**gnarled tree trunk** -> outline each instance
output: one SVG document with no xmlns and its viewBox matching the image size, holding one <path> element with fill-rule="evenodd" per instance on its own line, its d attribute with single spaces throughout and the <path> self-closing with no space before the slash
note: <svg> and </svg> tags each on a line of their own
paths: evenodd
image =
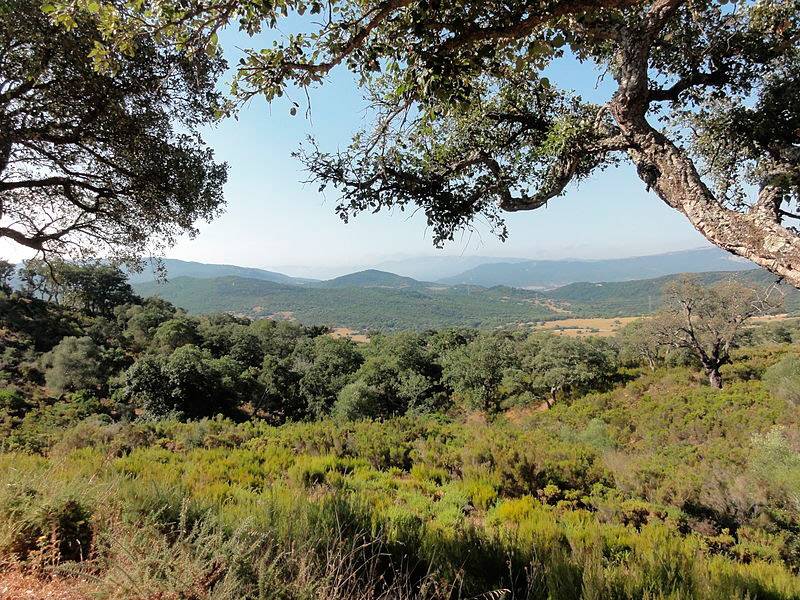
<svg viewBox="0 0 800 600">
<path fill-rule="evenodd" d="M 651 99 L 649 85 L 648 68 L 652 37 L 659 26 L 658 14 L 654 13 L 647 27 L 642 31 L 629 31 L 623 36 L 616 59 L 619 88 L 609 106 L 622 134 L 630 144 L 627 153 L 637 168 L 640 178 L 668 205 L 684 214 L 695 228 L 714 244 L 732 253 L 747 259 L 781 277 L 800 289 L 800 236 L 780 224 L 780 195 L 768 187 L 762 190 L 757 200 L 747 212 L 739 212 L 723 205 L 704 182 L 687 153 L 651 125 L 646 118 Z M 667 6 L 670 2 L 666 0 L 661 5 Z"/>
</svg>

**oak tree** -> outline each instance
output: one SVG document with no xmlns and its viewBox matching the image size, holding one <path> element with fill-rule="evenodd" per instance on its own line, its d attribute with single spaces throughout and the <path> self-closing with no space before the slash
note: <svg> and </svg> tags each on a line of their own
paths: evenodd
<svg viewBox="0 0 800 600">
<path fill-rule="evenodd" d="M 142 254 L 156 252 L 181 234 L 194 234 L 196 220 L 214 217 L 222 205 L 222 186 L 226 178 L 226 166 L 215 161 L 212 153 L 199 136 L 197 127 L 214 119 L 222 100 L 214 87 L 225 63 L 214 54 L 190 54 L 141 31 L 134 36 L 130 48 L 103 52 L 101 35 L 92 13 L 51 20 L 55 7 L 39 0 L 3 0 L 0 4 L 0 240 L 10 240 L 44 255 L 55 254 L 76 258 L 103 253 L 135 263 Z M 100 72 L 89 57 L 103 57 L 110 67 Z M 90 7 L 99 14 L 112 8 L 95 3 Z"/>
<path fill-rule="evenodd" d="M 242 0 L 130 2 L 101 22 L 106 48 L 126 47 L 143 30 L 171 37 L 178 46 L 213 51 L 218 29 L 233 24 L 250 35 L 274 28 L 275 45 L 245 50 L 232 91 L 243 102 L 261 93 L 269 100 L 321 84 L 337 66 L 351 70 L 370 99 L 374 121 L 343 150 L 330 153 L 309 144 L 299 155 L 322 188 L 332 184 L 340 193 L 338 212 L 346 220 L 356 213 L 394 207 L 422 209 L 439 245 L 479 217 L 489 222 L 503 239 L 507 234 L 502 213 L 538 209 L 566 193 L 570 184 L 623 161 L 633 164 L 644 186 L 681 213 L 710 241 L 800 286 L 800 236 L 797 231 L 800 176 L 800 2 L 796 0 L 454 0 L 282 0 L 276 3 Z M 569 89 L 560 89 L 542 73 L 564 55 L 595 65 L 614 82 L 614 94 L 605 102 L 591 102 Z M 55 14 L 63 18 L 99 0 L 61 3 Z M 298 33 L 282 34 L 284 23 Z"/>
<path fill-rule="evenodd" d="M 766 290 L 754 288 L 733 280 L 722 281 L 711 286 L 704 286 L 695 278 L 686 277 L 669 283 L 664 289 L 664 308 L 651 320 L 650 327 L 655 336 L 663 345 L 692 352 L 700 361 L 712 387 L 721 388 L 723 384 L 720 368 L 731 361 L 730 354 L 737 342 L 737 337 L 750 319 L 755 316 L 767 314 L 774 311 L 782 305 L 782 299 L 774 286 Z"/>
</svg>

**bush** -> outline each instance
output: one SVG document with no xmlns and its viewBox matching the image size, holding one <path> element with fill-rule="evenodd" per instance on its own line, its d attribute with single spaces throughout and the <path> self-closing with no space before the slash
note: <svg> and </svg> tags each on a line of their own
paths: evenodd
<svg viewBox="0 0 800 600">
<path fill-rule="evenodd" d="M 767 388 L 772 394 L 781 399 L 796 405 L 800 405 L 800 356 L 795 354 L 791 354 L 782 359 L 780 362 L 767 369 L 764 375 L 764 383 Z"/>
<path fill-rule="evenodd" d="M 184 418 L 199 418 L 221 414 L 234 415 L 239 394 L 242 390 L 239 386 L 243 366 L 229 359 L 213 359 L 209 352 L 192 345 L 183 345 L 168 356 L 152 355 L 142 357 L 129 368 L 126 374 L 126 395 L 142 408 L 147 415 L 154 417 L 163 417 L 174 413 Z"/>
<path fill-rule="evenodd" d="M 349 420 L 371 419 L 386 415 L 384 403 L 379 390 L 362 381 L 358 381 L 347 385 L 341 390 L 332 410 L 332 415 L 338 419 Z"/>
<path fill-rule="evenodd" d="M 68 391 L 74 391 L 99 387 L 104 384 L 103 371 L 101 367 L 101 356 L 100 349 L 90 337 L 74 337 L 70 336 L 63 339 L 45 358 L 45 378 L 47 386 L 51 389 L 61 394 Z"/>
</svg>

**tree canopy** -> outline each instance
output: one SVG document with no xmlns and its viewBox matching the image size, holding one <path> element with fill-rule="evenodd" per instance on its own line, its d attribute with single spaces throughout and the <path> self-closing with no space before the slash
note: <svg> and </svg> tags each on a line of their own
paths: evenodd
<svg viewBox="0 0 800 600">
<path fill-rule="evenodd" d="M 214 54 L 190 54 L 161 43 L 153 36 L 138 31 L 128 49 L 103 50 L 101 34 L 92 16 L 79 14 L 55 22 L 47 15 L 56 9 L 37 0 L 11 0 L 0 3 L 0 239 L 7 239 L 42 253 L 80 258 L 101 253 L 134 262 L 145 252 L 154 253 L 183 233 L 193 234 L 195 221 L 214 217 L 222 206 L 222 186 L 226 179 L 227 166 L 217 162 L 198 134 L 198 126 L 213 120 L 222 101 L 214 86 L 225 64 Z M 101 72 L 94 67 L 89 57 L 102 58 L 109 67 Z"/>
<path fill-rule="evenodd" d="M 760 265 L 800 287 L 800 236 L 796 230 L 800 184 L 800 3 L 796 0 L 513 0 L 509 2 L 414 0 L 289 0 L 266 2 L 209 0 L 200 4 L 163 0 L 156 2 L 100 3 L 98 23 L 105 36 L 104 48 L 127 48 L 143 30 L 170 37 L 178 47 L 214 52 L 217 30 L 233 23 L 250 36 L 271 27 L 279 39 L 272 47 L 247 49 L 231 89 L 242 102 L 261 93 L 269 100 L 320 84 L 339 65 L 355 73 L 373 107 L 373 125 L 356 134 L 350 147 L 330 154 L 311 143 L 298 154 L 322 188 L 332 184 L 341 195 L 337 210 L 344 220 L 357 213 L 391 207 L 422 209 L 439 245 L 479 217 L 489 222 L 501 237 L 508 235 L 502 213 L 536 209 L 565 194 L 570 184 L 623 161 L 633 163 L 645 187 L 682 214 L 711 242 Z M 566 55 L 593 64 L 615 82 L 615 93 L 606 103 L 594 103 L 544 77 L 544 69 Z M 95 9 L 97 0 L 60 3 L 53 13 L 57 19 Z M 285 21 L 298 33 L 280 33 Z M 300 104 L 290 98 L 293 115 Z"/>
</svg>

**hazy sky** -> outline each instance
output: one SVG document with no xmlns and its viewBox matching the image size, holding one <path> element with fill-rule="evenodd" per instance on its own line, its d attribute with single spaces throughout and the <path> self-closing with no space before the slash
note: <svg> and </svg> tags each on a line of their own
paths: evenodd
<svg viewBox="0 0 800 600">
<path fill-rule="evenodd" d="M 345 226 L 334 213 L 336 196 L 319 194 L 315 186 L 302 184 L 306 174 L 290 155 L 309 134 L 314 134 L 325 151 L 348 145 L 352 133 L 365 123 L 364 101 L 347 73 L 340 70 L 322 87 L 311 92 L 312 114 L 307 120 L 301 111 L 292 118 L 287 101 L 278 100 L 270 107 L 260 99 L 242 110 L 238 120 L 229 120 L 206 132 L 205 139 L 215 150 L 218 158 L 230 164 L 226 213 L 210 224 L 200 224 L 200 235 L 193 240 L 183 240 L 168 254 L 172 258 L 278 269 L 297 275 L 326 275 L 381 262 L 387 258 L 442 254 L 545 258 L 602 258 L 656 253 L 708 245 L 681 215 L 647 192 L 630 165 L 599 173 L 537 211 L 507 215 L 511 238 L 503 244 L 487 231 L 464 236 L 442 250 L 434 249 L 424 218 L 403 213 L 363 214 Z M 598 73 L 567 58 L 551 69 L 551 79 L 597 101 L 608 96 L 609 85 L 595 85 Z M 236 35 L 222 36 L 232 65 L 237 61 L 236 46 L 246 46 L 249 42 Z M 17 261 L 25 255 L 18 248 L 0 244 L 0 255 Z"/>
</svg>

